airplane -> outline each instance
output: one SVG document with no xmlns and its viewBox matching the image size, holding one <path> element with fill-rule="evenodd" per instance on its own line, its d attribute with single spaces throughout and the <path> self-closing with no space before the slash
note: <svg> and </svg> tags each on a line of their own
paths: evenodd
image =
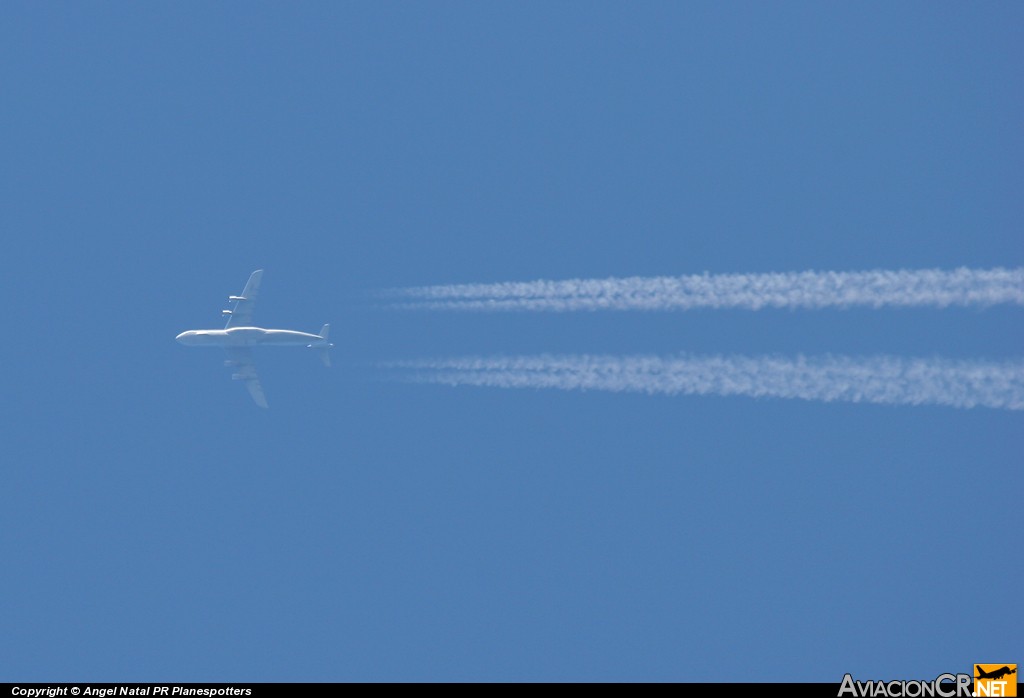
<svg viewBox="0 0 1024 698">
<path fill-rule="evenodd" d="M 997 680 L 1002 678 L 1007 675 L 1016 673 L 1016 668 L 1011 669 L 1009 666 L 1004 666 L 990 672 L 986 672 L 976 665 L 976 668 L 979 674 L 974 678 L 983 679 L 990 679 Z"/>
<path fill-rule="evenodd" d="M 250 276 L 241 295 L 230 295 L 228 300 L 235 303 L 231 310 L 223 310 L 222 314 L 228 318 L 224 330 L 188 330 L 177 335 L 176 340 L 185 346 L 210 346 L 223 348 L 229 356 L 224 365 L 233 369 L 232 379 L 243 381 L 255 403 L 262 408 L 269 407 L 257 375 L 251 349 L 255 346 L 304 346 L 317 350 L 324 365 L 330 367 L 329 349 L 334 345 L 328 341 L 330 324 L 324 324 L 319 334 L 314 334 L 291 330 L 259 328 L 252 325 L 255 305 L 264 270 L 255 270 Z"/>
</svg>

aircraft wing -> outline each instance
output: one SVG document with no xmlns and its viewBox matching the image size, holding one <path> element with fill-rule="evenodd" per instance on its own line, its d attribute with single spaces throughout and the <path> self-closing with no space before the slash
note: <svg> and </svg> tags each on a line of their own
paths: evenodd
<svg viewBox="0 0 1024 698">
<path fill-rule="evenodd" d="M 233 347 L 225 349 L 229 358 L 227 363 L 233 370 L 233 378 L 244 382 L 250 394 L 257 405 L 263 408 L 269 408 L 257 374 L 253 357 L 250 349 Z"/>
<path fill-rule="evenodd" d="M 245 287 L 240 296 L 232 296 L 228 300 L 234 300 L 236 305 L 231 309 L 225 329 L 251 325 L 254 313 L 255 305 L 264 270 L 256 270 L 251 274 Z"/>
</svg>

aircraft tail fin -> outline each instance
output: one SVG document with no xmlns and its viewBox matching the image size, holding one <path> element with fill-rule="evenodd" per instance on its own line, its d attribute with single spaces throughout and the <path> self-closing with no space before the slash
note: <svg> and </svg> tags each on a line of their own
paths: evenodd
<svg viewBox="0 0 1024 698">
<path fill-rule="evenodd" d="M 328 341 L 330 326 L 329 324 L 324 324 L 319 334 L 324 341 L 322 345 L 318 347 L 321 360 L 326 367 L 330 367 L 331 365 L 329 350 L 333 345 Z"/>
</svg>

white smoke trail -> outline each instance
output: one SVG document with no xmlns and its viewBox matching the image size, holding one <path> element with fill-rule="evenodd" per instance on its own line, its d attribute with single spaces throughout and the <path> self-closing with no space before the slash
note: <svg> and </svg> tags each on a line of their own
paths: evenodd
<svg viewBox="0 0 1024 698">
<path fill-rule="evenodd" d="M 579 355 L 557 356 L 544 355 L 531 357 L 477 357 L 391 362 L 382 366 L 397 370 L 396 378 L 411 382 L 515 388 L 554 388 L 566 390 L 601 390 L 676 395 L 734 395 L 906 405 L 941 405 L 960 408 L 983 407 L 1014 410 L 1024 409 L 1024 360 L 987 361 L 926 358 L 822 356 L 789 358 L 766 356 L 682 356 L 670 358 L 643 356 L 626 357 Z"/>
<path fill-rule="evenodd" d="M 805 272 L 791 273 L 696 275 L 673 277 L 642 277 L 431 286 L 385 291 L 382 295 L 397 309 L 489 311 L 547 311 L 610 310 L 685 310 L 701 308 L 817 308 L 836 307 L 985 306 L 1004 303 L 1024 305 L 1024 269 L 976 269 L 962 268 L 954 270 L 879 270 L 859 272 Z"/>
</svg>

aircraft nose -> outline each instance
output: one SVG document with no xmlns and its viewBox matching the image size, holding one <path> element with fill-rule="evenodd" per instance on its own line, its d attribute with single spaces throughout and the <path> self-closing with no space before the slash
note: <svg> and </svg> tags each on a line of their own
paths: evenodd
<svg viewBox="0 0 1024 698">
<path fill-rule="evenodd" d="M 180 343 L 184 343 L 184 341 L 190 334 L 189 330 L 181 333 L 177 335 L 176 340 Z"/>
</svg>

